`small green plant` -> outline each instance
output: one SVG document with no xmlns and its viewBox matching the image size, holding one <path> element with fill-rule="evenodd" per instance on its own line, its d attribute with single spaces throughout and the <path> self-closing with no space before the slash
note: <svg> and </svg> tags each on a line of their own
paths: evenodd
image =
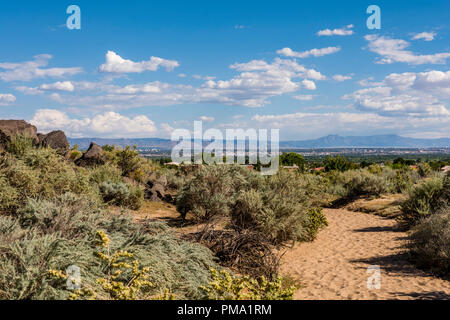
<svg viewBox="0 0 450 320">
<path fill-rule="evenodd" d="M 306 227 L 308 231 L 309 239 L 307 240 L 311 241 L 314 240 L 317 236 L 318 232 L 323 228 L 329 225 L 325 215 L 323 214 L 322 209 L 323 208 L 314 208 L 309 211 L 309 220 L 306 226 Z"/>
<path fill-rule="evenodd" d="M 144 200 L 144 191 L 138 186 L 134 187 L 126 184 L 122 182 L 117 183 L 111 182 L 103 182 L 99 187 L 101 196 L 106 203 L 115 205 L 128 207 L 135 210 L 139 209 L 142 205 Z"/>
<path fill-rule="evenodd" d="M 202 286 L 201 289 L 205 292 L 204 299 L 211 300 L 292 300 L 296 289 L 294 286 L 284 289 L 283 290 L 282 279 L 279 278 L 274 281 L 268 281 L 264 276 L 257 279 L 253 279 L 249 277 L 237 277 L 232 275 L 224 270 L 218 271 L 215 269 L 211 269 L 212 280 L 208 286 Z"/>
<path fill-rule="evenodd" d="M 117 164 L 122 171 L 123 175 L 125 176 L 129 176 L 140 168 L 140 163 L 139 154 L 137 150 L 136 151 L 136 146 L 132 149 L 129 145 L 125 148 L 120 150 L 116 150 L 116 152 Z"/>
<path fill-rule="evenodd" d="M 436 177 L 423 182 L 410 190 L 409 196 L 401 205 L 402 214 L 401 216 L 405 222 L 411 225 L 418 223 L 422 219 L 432 214 L 439 212 L 440 209 L 447 206 L 450 200 L 447 193 L 448 191 L 445 185 L 447 179 Z"/>
<path fill-rule="evenodd" d="M 31 149 L 34 145 L 34 142 L 32 138 L 26 136 L 20 135 L 15 135 L 11 137 L 11 141 L 7 144 L 6 151 L 19 157 L 24 155 L 26 151 Z"/>
<path fill-rule="evenodd" d="M 409 253 L 412 261 L 416 263 L 420 268 L 429 269 L 434 272 L 443 276 L 448 276 L 450 273 L 450 212 L 447 207 L 446 213 L 433 215 L 427 218 L 417 225 L 412 231 L 409 246 Z"/>
</svg>

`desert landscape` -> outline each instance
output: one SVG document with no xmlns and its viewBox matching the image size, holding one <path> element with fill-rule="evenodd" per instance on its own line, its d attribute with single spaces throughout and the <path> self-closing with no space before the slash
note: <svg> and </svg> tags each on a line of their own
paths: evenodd
<svg viewBox="0 0 450 320">
<path fill-rule="evenodd" d="M 0 54 L 0 306 L 10 305 L 14 315 L 23 310 L 60 317 L 70 312 L 92 316 L 86 305 L 96 306 L 102 317 L 137 314 L 140 307 L 144 316 L 161 314 L 168 319 L 287 319 L 310 311 L 317 317 L 331 310 L 334 315 L 393 314 L 383 306 L 398 307 L 402 318 L 426 309 L 447 308 L 450 300 L 450 75 L 450 2 L 446 0 L 419 1 L 383 0 L 368 3 L 357 0 L 338 1 L 258 0 L 88 1 L 17 0 L 1 2 L 0 28 L 3 32 Z"/>
<path fill-rule="evenodd" d="M 279 160 L 282 168 L 273 176 L 262 176 L 256 167 L 248 165 L 186 165 L 143 158 L 134 148 L 92 144 L 86 152 L 69 145 L 63 130 L 40 135 L 35 127 L 22 120 L 0 120 L 0 131 L 2 156 L 0 166 L 0 224 L 2 231 L 0 238 L 0 299 L 251 299 L 349 300 L 392 299 L 431 299 L 446 300 L 450 297 L 449 220 L 449 166 L 445 160 L 423 162 L 413 165 L 401 158 L 380 164 L 355 163 L 340 156 L 326 158 L 322 167 L 315 168 L 298 153 L 281 153 Z M 373 266 L 379 271 L 378 287 L 369 284 Z"/>
</svg>

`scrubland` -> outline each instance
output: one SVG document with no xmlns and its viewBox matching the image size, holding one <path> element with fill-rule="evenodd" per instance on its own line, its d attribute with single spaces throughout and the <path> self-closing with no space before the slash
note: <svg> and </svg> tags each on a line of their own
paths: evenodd
<svg viewBox="0 0 450 320">
<path fill-rule="evenodd" d="M 36 148 L 27 139 L 18 137 L 12 141 L 0 159 L 0 299 L 292 299 L 295 291 L 302 288 L 289 279 L 279 277 L 282 252 L 296 243 L 312 242 L 328 223 L 322 208 L 341 207 L 361 198 L 371 200 L 396 194 L 396 223 L 410 235 L 406 251 L 411 262 L 434 275 L 447 278 L 450 270 L 450 225 L 449 208 L 450 176 L 431 169 L 425 162 L 414 170 L 405 165 L 373 165 L 363 168 L 349 164 L 342 158 L 328 159 L 323 172 L 309 172 L 303 165 L 296 171 L 281 170 L 274 176 L 262 176 L 257 172 L 235 165 L 198 166 L 189 170 L 167 167 L 140 157 L 133 148 L 118 149 L 110 146 L 103 147 L 104 164 L 80 168 L 73 162 L 83 154 L 74 147 L 65 157 L 50 148 Z M 170 197 L 165 197 L 178 211 L 177 224 L 149 218 L 136 219 L 136 213 L 145 208 L 147 191 L 153 180 L 162 180 Z M 79 267 L 81 283 L 65 270 L 74 265 Z M 195 232 L 175 232 L 188 225 L 196 225 Z M 75 290 L 70 290 L 66 284 L 72 280 L 78 283 Z"/>
</svg>

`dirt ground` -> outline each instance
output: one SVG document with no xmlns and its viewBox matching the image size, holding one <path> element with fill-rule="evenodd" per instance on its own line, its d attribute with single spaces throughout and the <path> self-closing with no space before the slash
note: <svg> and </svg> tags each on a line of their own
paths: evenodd
<svg viewBox="0 0 450 320">
<path fill-rule="evenodd" d="M 295 299 L 446 299 L 450 299 L 450 281 L 437 278 L 417 269 L 406 260 L 403 248 L 407 240 L 407 234 L 403 231 L 397 229 L 396 220 L 369 214 L 349 211 L 344 209 L 324 209 L 329 226 L 320 232 L 317 239 L 311 243 L 300 243 L 285 253 L 281 270 L 282 274 L 299 280 L 303 286 L 295 293 Z M 367 273 L 368 266 L 376 265 L 380 267 L 381 275 L 381 289 L 368 289 L 367 280 L 374 273 Z"/>
<path fill-rule="evenodd" d="M 299 243 L 287 250 L 282 260 L 281 275 L 301 284 L 295 295 L 295 299 L 431 299 L 450 299 L 450 281 L 435 277 L 414 267 L 406 258 L 404 247 L 407 240 L 407 232 L 398 229 L 395 219 L 378 215 L 352 211 L 346 209 L 323 209 L 330 225 L 320 232 L 316 240 L 310 243 Z M 136 220 L 149 218 L 166 222 L 176 234 L 183 235 L 199 231 L 203 226 L 182 221 L 174 206 L 166 203 L 147 202 L 139 211 L 133 211 L 132 214 Z M 389 208 L 389 203 L 399 199 L 392 198 L 386 199 L 364 200 L 350 206 L 354 210 L 359 207 L 380 209 Z M 368 289 L 367 280 L 372 274 L 367 272 L 368 266 L 379 266 L 381 274 L 381 289 Z"/>
</svg>

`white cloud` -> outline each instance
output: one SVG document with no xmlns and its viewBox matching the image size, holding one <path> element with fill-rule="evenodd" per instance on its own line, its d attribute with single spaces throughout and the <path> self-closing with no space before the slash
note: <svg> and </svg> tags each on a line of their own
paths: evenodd
<svg viewBox="0 0 450 320">
<path fill-rule="evenodd" d="M 318 32 L 317 33 L 318 36 L 331 36 L 335 35 L 342 36 L 352 35 L 354 33 L 353 30 L 351 30 L 354 26 L 351 24 L 343 28 L 335 29 L 331 30 L 329 29 L 321 30 Z"/>
<path fill-rule="evenodd" d="M 171 137 L 172 132 L 175 130 L 173 127 L 166 123 L 162 123 L 160 126 L 163 132 L 163 136 L 170 137 Z"/>
<path fill-rule="evenodd" d="M 71 137 L 108 137 L 112 138 L 127 137 L 152 137 L 157 131 L 154 122 L 143 115 L 139 115 L 134 117 L 129 117 L 113 112 L 106 112 L 102 114 L 98 114 L 92 118 L 74 119 L 70 118 L 66 113 L 59 110 L 49 109 L 38 109 L 30 122 L 38 128 L 40 132 L 48 132 L 54 130 L 64 130 L 67 135 Z"/>
<path fill-rule="evenodd" d="M 0 94 L 0 106 L 5 106 L 10 105 L 10 104 L 15 102 L 16 101 L 16 97 L 14 95 L 10 94 Z"/>
<path fill-rule="evenodd" d="M 311 101 L 314 97 L 314 95 L 296 95 L 292 97 L 294 98 L 294 99 L 302 101 Z"/>
<path fill-rule="evenodd" d="M 161 106 L 189 103 L 216 103 L 239 106 L 252 107 L 259 107 L 267 104 L 269 98 L 297 91 L 303 87 L 313 91 L 316 87 L 315 80 L 323 80 L 327 78 L 316 70 L 307 68 L 299 63 L 294 59 L 287 59 L 275 58 L 271 63 L 263 60 L 255 60 L 245 63 L 235 63 L 229 67 L 239 73 L 229 80 L 217 80 L 213 77 L 202 77 L 203 83 L 197 87 L 191 85 L 171 84 L 157 81 L 141 84 L 129 84 L 125 86 L 115 85 L 108 81 L 94 82 L 85 81 L 77 82 L 70 82 L 73 87 L 73 95 L 60 90 L 49 95 L 52 100 L 64 104 L 77 107 L 86 106 L 93 110 L 105 110 L 103 106 L 107 106 L 111 110 L 115 110 L 134 107 Z M 37 88 L 15 87 L 20 91 L 27 94 L 46 94 L 42 86 Z M 69 86 L 60 84 L 46 85 L 45 89 L 69 89 Z"/>
<path fill-rule="evenodd" d="M 399 118 L 384 116 L 374 113 L 339 112 L 319 113 L 305 113 L 300 112 L 296 113 L 271 115 L 256 115 L 251 119 L 255 121 L 255 126 L 259 126 L 265 128 L 277 128 L 282 129 L 283 135 L 288 135 L 300 139 L 315 138 L 324 136 L 329 134 L 352 135 L 365 135 L 395 133 L 407 136 L 413 134 L 418 135 L 419 132 L 426 132 L 431 135 L 448 137 L 448 128 L 450 125 L 450 117 L 437 117 L 423 118 L 409 117 Z"/>
<path fill-rule="evenodd" d="M 0 79 L 7 82 L 14 81 L 29 81 L 36 78 L 41 78 L 52 77 L 59 78 L 74 75 L 82 72 L 82 68 L 42 68 L 47 66 L 52 56 L 47 54 L 44 54 L 35 56 L 33 61 L 29 61 L 18 63 L 14 63 L 6 62 L 0 63 L 0 69 L 3 69 L 7 71 L 0 72 Z"/>
<path fill-rule="evenodd" d="M 277 51 L 277 54 L 283 55 L 289 57 L 305 58 L 311 56 L 318 57 L 335 53 L 339 51 L 340 51 L 340 47 L 328 47 L 320 49 L 315 48 L 307 51 L 299 52 L 294 51 L 287 47 Z"/>
<path fill-rule="evenodd" d="M 366 35 L 365 39 L 370 42 L 368 46 L 370 50 L 382 56 L 382 59 L 376 62 L 380 64 L 388 64 L 396 62 L 402 62 L 415 65 L 424 64 L 445 64 L 446 59 L 450 57 L 450 52 L 422 55 L 417 55 L 406 49 L 409 45 L 409 42 L 399 39 L 393 39 L 388 37 L 380 36 L 374 34 L 372 35 Z"/>
<path fill-rule="evenodd" d="M 181 74 L 178 74 L 178 77 L 182 78 L 186 78 L 187 76 L 187 75 L 183 73 L 179 73 Z"/>
<path fill-rule="evenodd" d="M 105 64 L 101 65 L 99 69 L 101 72 L 120 73 L 141 73 L 147 71 L 157 71 L 160 67 L 164 67 L 167 71 L 171 71 L 175 68 L 179 66 L 179 62 L 172 60 L 168 60 L 157 57 L 151 57 L 149 61 L 135 62 L 130 60 L 124 59 L 113 51 L 108 51 L 106 55 L 106 60 Z"/>
<path fill-rule="evenodd" d="M 421 117 L 423 118 L 437 116 L 446 117 L 450 118 L 450 112 L 447 106 L 446 99 L 450 99 L 450 71 L 445 72 L 433 70 L 432 71 L 415 73 L 409 72 L 399 74 L 393 73 L 385 77 L 379 86 L 370 88 L 360 89 L 349 95 L 344 95 L 343 99 L 351 99 L 355 101 L 355 107 L 362 110 L 369 110 L 380 114 L 399 117 L 397 116 Z"/>
<path fill-rule="evenodd" d="M 412 38 L 412 40 L 417 40 L 422 39 L 426 41 L 432 41 L 436 35 L 436 33 L 434 32 L 423 32 L 421 33 L 415 34 Z"/>
<path fill-rule="evenodd" d="M 333 78 L 335 80 L 341 82 L 352 79 L 352 77 L 350 76 L 341 75 L 337 74 L 338 75 L 334 75 Z"/>
<path fill-rule="evenodd" d="M 306 89 L 311 90 L 316 90 L 316 86 L 314 82 L 310 80 L 306 79 L 305 78 L 302 82 L 303 85 Z"/>
<path fill-rule="evenodd" d="M 212 122 L 216 119 L 214 117 L 202 116 L 200 118 L 201 121 L 208 122 Z"/>
<path fill-rule="evenodd" d="M 74 91 L 74 85 L 69 81 L 66 81 L 62 82 L 57 82 L 50 84 L 43 84 L 39 87 L 41 90 L 58 91 L 65 91 L 70 92 Z"/>
</svg>

